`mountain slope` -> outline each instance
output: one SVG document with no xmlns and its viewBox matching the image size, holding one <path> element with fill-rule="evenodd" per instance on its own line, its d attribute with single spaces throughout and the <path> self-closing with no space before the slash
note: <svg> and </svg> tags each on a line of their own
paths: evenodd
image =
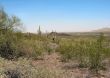
<svg viewBox="0 0 110 78">
<path fill-rule="evenodd" d="M 94 32 L 110 32 L 110 28 L 106 27 L 108 28 L 103 28 L 91 31 Z"/>
</svg>

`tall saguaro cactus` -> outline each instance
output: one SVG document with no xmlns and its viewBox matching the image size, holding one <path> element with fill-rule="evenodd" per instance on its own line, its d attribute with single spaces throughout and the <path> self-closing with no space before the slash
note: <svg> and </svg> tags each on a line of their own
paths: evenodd
<svg viewBox="0 0 110 78">
<path fill-rule="evenodd" d="M 41 35 L 41 29 L 39 25 L 38 34 L 40 37 Z"/>
</svg>

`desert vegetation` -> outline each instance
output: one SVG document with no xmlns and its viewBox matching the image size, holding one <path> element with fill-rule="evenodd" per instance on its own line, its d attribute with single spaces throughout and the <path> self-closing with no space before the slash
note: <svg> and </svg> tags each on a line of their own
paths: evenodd
<svg viewBox="0 0 110 78">
<path fill-rule="evenodd" d="M 91 78 L 95 77 L 102 78 L 109 78 L 110 76 L 108 72 L 107 75 L 100 72 L 106 72 L 110 71 L 109 67 L 110 65 L 110 41 L 108 36 L 105 37 L 103 33 L 101 33 L 97 36 L 92 36 L 78 37 L 70 36 L 72 35 L 66 36 L 58 36 L 56 35 L 54 39 L 53 36 L 48 34 L 42 34 L 40 30 L 39 30 L 38 34 L 27 33 L 23 33 L 22 30 L 22 23 L 19 18 L 15 16 L 11 16 L 6 13 L 2 7 L 0 10 L 0 78 Z M 84 75 L 80 73 L 76 77 L 74 73 L 76 69 L 80 71 L 86 72 L 90 72 L 85 74 Z M 70 68 L 72 69 L 70 71 L 69 67 Z M 73 68 L 70 67 L 74 66 Z"/>
</svg>

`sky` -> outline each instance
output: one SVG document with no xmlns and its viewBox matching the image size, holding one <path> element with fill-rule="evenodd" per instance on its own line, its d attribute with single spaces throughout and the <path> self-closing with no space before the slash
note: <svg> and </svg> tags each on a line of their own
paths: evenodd
<svg viewBox="0 0 110 78">
<path fill-rule="evenodd" d="M 110 0 L 0 0 L 0 5 L 4 7 L 5 11 L 10 15 L 15 15 L 20 18 L 24 25 L 25 31 L 28 32 L 32 32 L 36 33 L 38 29 L 39 25 L 40 25 L 42 31 L 45 32 L 47 31 L 48 32 L 54 31 L 59 32 L 84 32 L 94 30 L 105 27 L 110 27 Z"/>
</svg>

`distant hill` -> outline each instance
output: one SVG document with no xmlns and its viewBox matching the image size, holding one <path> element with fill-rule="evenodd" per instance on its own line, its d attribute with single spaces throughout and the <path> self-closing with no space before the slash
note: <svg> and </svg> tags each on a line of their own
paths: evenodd
<svg viewBox="0 0 110 78">
<path fill-rule="evenodd" d="M 67 33 L 62 33 L 52 32 L 50 33 L 49 34 L 49 35 L 53 35 L 60 36 L 71 36 L 71 35 Z"/>
<path fill-rule="evenodd" d="M 66 32 L 64 33 L 72 36 L 96 36 L 100 35 L 101 32 L 104 33 L 105 36 L 110 36 L 110 28 L 108 27 L 104 28 L 100 28 L 102 29 L 93 30 L 88 32 L 70 32 L 66 33 Z"/>
<path fill-rule="evenodd" d="M 88 32 L 59 32 L 61 33 L 56 32 L 52 32 L 47 35 L 50 35 L 63 36 L 99 36 L 101 32 L 104 33 L 105 36 L 110 36 L 110 28 L 108 27 L 104 28 L 100 28 L 102 29 L 93 30 Z"/>
<path fill-rule="evenodd" d="M 91 31 L 94 32 L 110 32 L 110 28 L 106 27 L 108 28 L 103 28 Z"/>
</svg>

